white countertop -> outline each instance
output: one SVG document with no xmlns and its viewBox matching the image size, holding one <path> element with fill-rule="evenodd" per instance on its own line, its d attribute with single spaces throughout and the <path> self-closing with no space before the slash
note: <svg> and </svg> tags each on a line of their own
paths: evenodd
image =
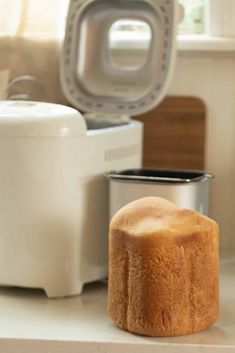
<svg viewBox="0 0 235 353">
<path fill-rule="evenodd" d="M 227 352 L 235 352 L 235 260 L 224 262 L 221 268 L 221 306 L 219 319 L 213 327 L 200 333 L 186 336 L 171 338 L 153 338 L 137 336 L 121 330 L 115 326 L 109 318 L 106 312 L 107 289 L 106 285 L 98 283 L 86 286 L 82 296 L 65 299 L 47 299 L 43 292 L 34 290 L 28 290 L 12 288 L 1 288 L 0 293 L 0 353 L 135 353 L 189 353 L 198 352 L 202 353 Z"/>
</svg>

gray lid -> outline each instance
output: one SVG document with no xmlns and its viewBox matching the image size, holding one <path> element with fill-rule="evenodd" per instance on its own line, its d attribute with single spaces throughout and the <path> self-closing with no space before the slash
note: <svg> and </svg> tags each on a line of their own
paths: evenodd
<svg viewBox="0 0 235 353">
<path fill-rule="evenodd" d="M 112 114 L 127 114 L 131 116 L 140 114 L 149 110 L 156 106 L 165 95 L 171 74 L 175 55 L 176 15 L 176 0 L 168 0 L 71 0 L 63 49 L 61 59 L 61 80 L 64 93 L 71 104 L 82 111 L 101 112 Z M 147 44 L 137 38 L 136 45 L 134 38 L 128 42 L 124 39 L 121 44 L 116 42 L 112 35 L 112 30 L 116 24 L 126 20 L 144 24 L 149 31 L 150 40 L 146 34 Z M 133 64 L 133 58 L 141 62 L 140 65 Z M 141 61 L 141 55 L 145 58 Z"/>
</svg>

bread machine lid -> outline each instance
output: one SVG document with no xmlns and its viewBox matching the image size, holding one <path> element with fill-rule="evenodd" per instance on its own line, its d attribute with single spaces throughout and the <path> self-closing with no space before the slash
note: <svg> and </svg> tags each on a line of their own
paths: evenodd
<svg viewBox="0 0 235 353">
<path fill-rule="evenodd" d="M 83 116 L 76 110 L 72 108 L 56 104 L 39 102 L 21 101 L 11 101 L 0 101 L 0 136 L 5 137 L 32 137 L 36 138 L 51 137 L 68 137 L 86 135 L 86 125 Z"/>
<path fill-rule="evenodd" d="M 175 57 L 176 28 L 177 16 L 177 0 L 71 0 L 67 21 L 66 32 L 61 57 L 60 74 L 63 91 L 70 103 L 76 108 L 86 112 L 101 112 L 105 113 L 134 116 L 147 111 L 158 105 L 166 93 L 170 78 Z"/>
</svg>

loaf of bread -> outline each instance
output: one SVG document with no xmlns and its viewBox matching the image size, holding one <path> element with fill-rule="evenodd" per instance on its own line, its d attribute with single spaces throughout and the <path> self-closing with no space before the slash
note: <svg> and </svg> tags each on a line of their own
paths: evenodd
<svg viewBox="0 0 235 353">
<path fill-rule="evenodd" d="M 193 210 L 181 208 L 162 198 L 149 197 L 132 202 L 118 211 L 111 221 L 109 239 L 109 276 L 108 309 L 111 318 L 120 328 L 135 333 L 150 336 L 174 336 L 188 334 L 200 331 L 212 325 L 218 316 L 218 226 L 214 221 Z"/>
</svg>

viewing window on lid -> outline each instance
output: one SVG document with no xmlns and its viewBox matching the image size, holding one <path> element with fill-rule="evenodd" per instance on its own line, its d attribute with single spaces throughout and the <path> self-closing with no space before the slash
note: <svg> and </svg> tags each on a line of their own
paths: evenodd
<svg viewBox="0 0 235 353">
<path fill-rule="evenodd" d="M 146 64 L 148 57 L 152 39 L 152 31 L 150 25 L 146 22 L 134 19 L 120 19 L 112 24 L 109 33 L 109 40 L 108 44 L 109 56 L 112 66 L 124 70 L 139 70 Z"/>
</svg>

